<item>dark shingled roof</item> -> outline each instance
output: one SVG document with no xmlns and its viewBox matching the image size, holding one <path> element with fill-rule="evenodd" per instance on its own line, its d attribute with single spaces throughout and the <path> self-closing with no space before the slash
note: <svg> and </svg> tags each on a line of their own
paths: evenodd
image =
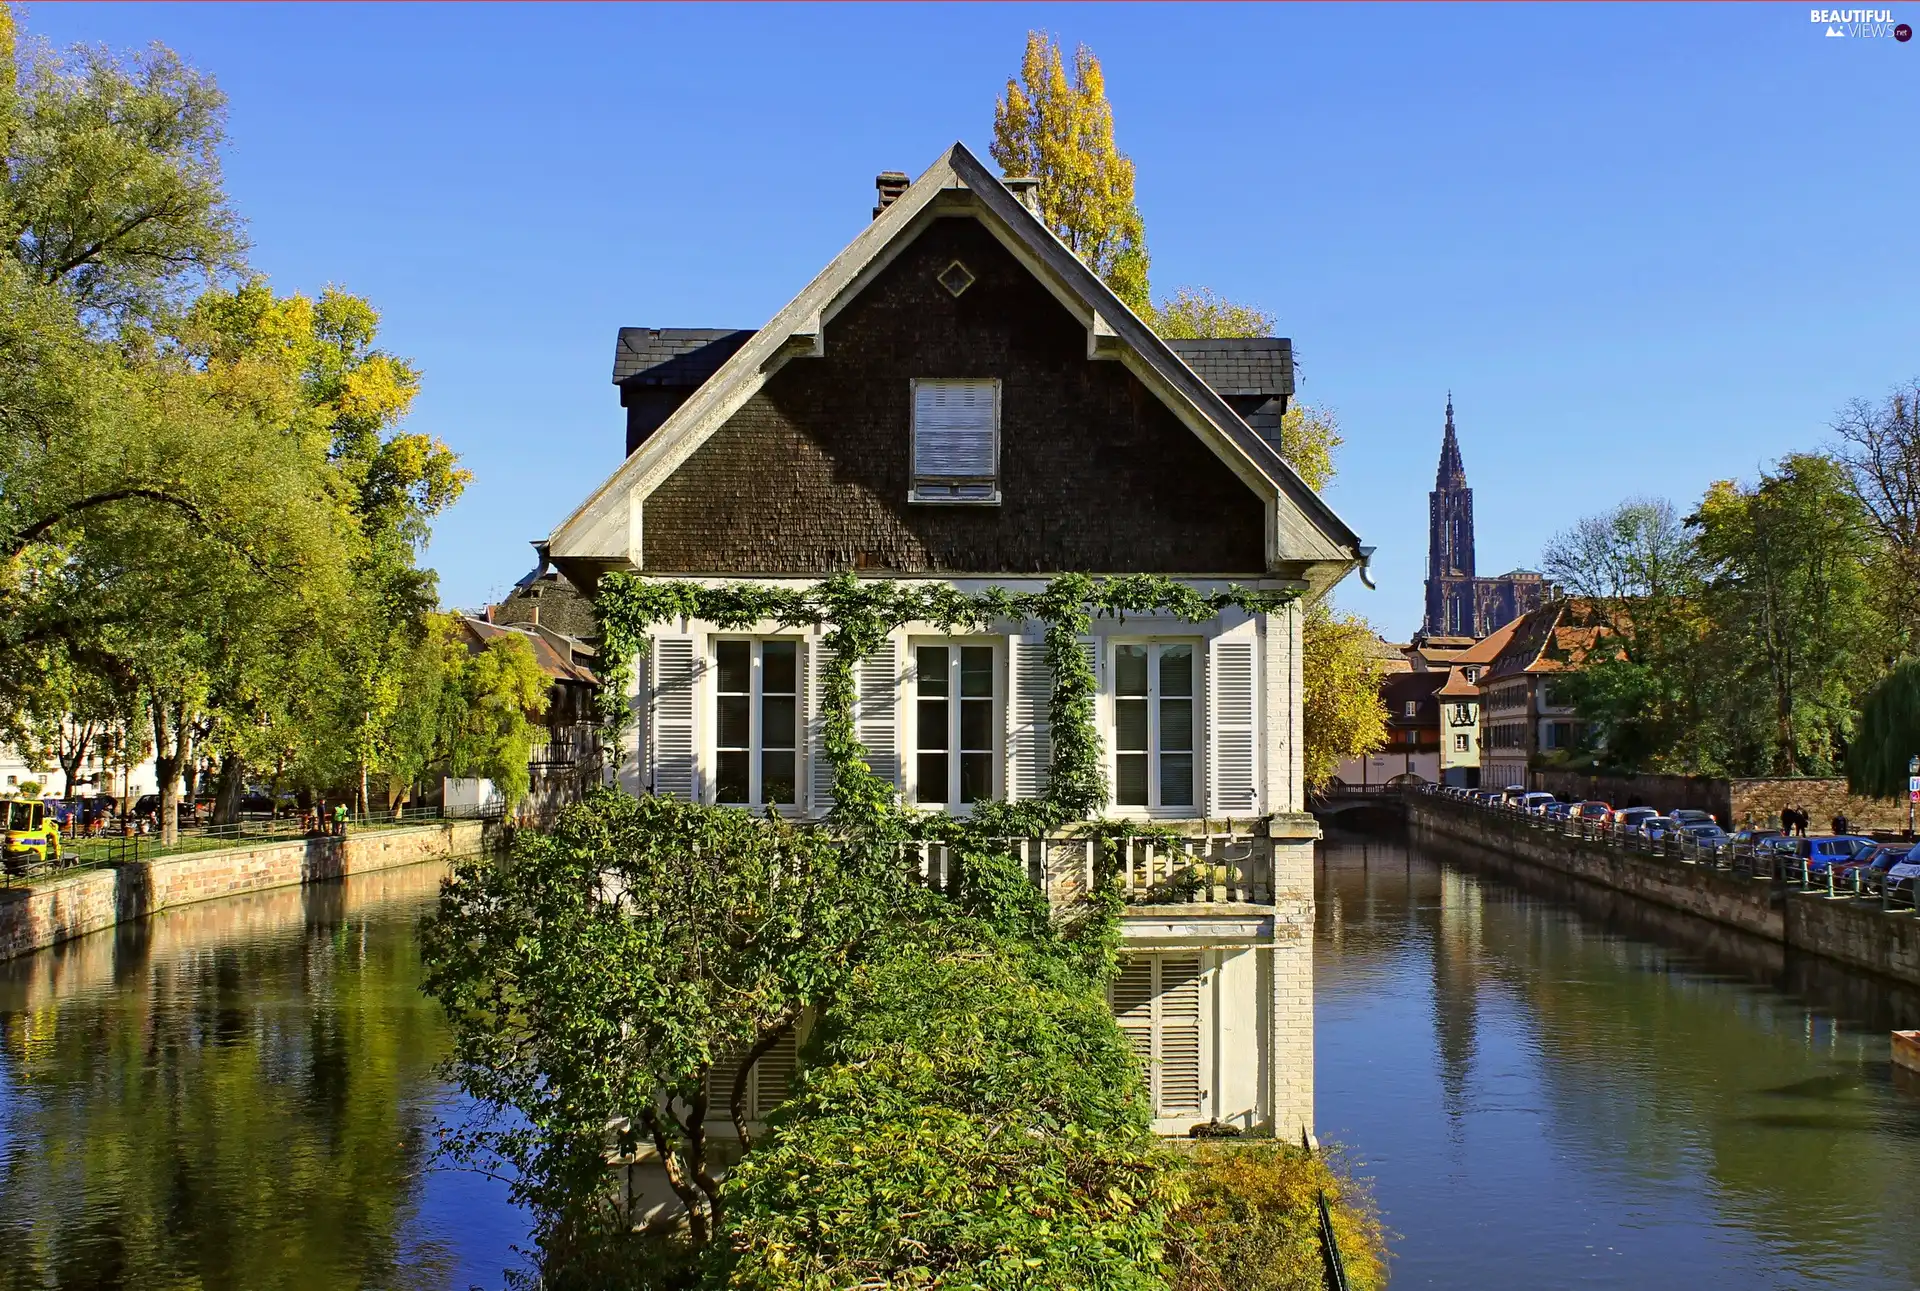
<svg viewBox="0 0 1920 1291">
<path fill-rule="evenodd" d="M 1192 370 L 1226 399 L 1261 396 L 1269 398 L 1290 397 L 1294 391 L 1293 357 L 1289 338 L 1259 337 L 1255 338 L 1216 338 L 1168 339 L 1167 344 Z"/>
<path fill-rule="evenodd" d="M 614 360 L 613 382 L 693 388 L 698 387 L 755 334 L 753 329 L 710 329 L 622 327 L 619 332 Z"/>
</svg>

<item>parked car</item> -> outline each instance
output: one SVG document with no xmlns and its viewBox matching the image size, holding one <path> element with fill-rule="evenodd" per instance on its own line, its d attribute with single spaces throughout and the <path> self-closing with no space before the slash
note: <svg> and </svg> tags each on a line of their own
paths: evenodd
<svg viewBox="0 0 1920 1291">
<path fill-rule="evenodd" d="M 1715 823 L 1694 821 L 1696 822 L 1680 822 L 1680 830 L 1696 849 L 1715 855 L 1731 850 L 1732 839 Z"/>
<path fill-rule="evenodd" d="M 1707 812 L 1694 809 L 1677 809 L 1668 812 L 1667 816 L 1684 825 L 1699 824 L 1709 824 L 1718 825 L 1717 819 Z"/>
<path fill-rule="evenodd" d="M 1611 822 L 1617 831 L 1630 834 L 1640 832 L 1640 827 L 1645 821 L 1659 816 L 1659 811 L 1650 807 L 1628 807 L 1615 812 Z"/>
<path fill-rule="evenodd" d="M 1575 804 L 1559 801 L 1543 804 L 1539 814 L 1548 819 L 1555 820 L 1565 820 L 1569 818 Z"/>
<path fill-rule="evenodd" d="M 1681 828 L 1680 823 L 1668 816 L 1657 815 L 1644 819 L 1641 823 L 1638 832 L 1649 840 L 1655 843 L 1663 843 L 1668 836 L 1679 832 Z"/>
<path fill-rule="evenodd" d="M 1835 883 L 1848 883 L 1863 892 L 1878 893 L 1890 869 L 1904 862 L 1916 850 L 1905 843 L 1879 843 L 1872 849 L 1857 856 L 1852 860 L 1834 865 Z"/>
<path fill-rule="evenodd" d="M 1584 801 L 1575 804 L 1571 814 L 1572 818 L 1587 822 L 1606 824 L 1613 813 L 1610 804 L 1599 801 Z"/>
<path fill-rule="evenodd" d="M 1866 836 L 1849 836 L 1816 837 L 1800 840 L 1805 846 L 1798 853 L 1806 861 L 1809 872 L 1822 875 L 1829 866 L 1848 862 L 1860 858 L 1878 846 L 1876 841 Z"/>
<path fill-rule="evenodd" d="M 60 857 L 62 840 L 59 828 L 42 802 L 29 799 L 0 799 L 0 854 L 8 871 L 21 870 L 36 864 L 57 863 Z"/>
<path fill-rule="evenodd" d="M 1902 896 L 1907 904 L 1914 905 L 1916 888 L 1920 886 L 1920 858 L 1910 851 L 1908 857 L 1887 868 L 1883 882 L 1885 891 L 1890 896 Z"/>
<path fill-rule="evenodd" d="M 1768 844 L 1772 841 L 1781 837 L 1779 831 L 1771 829 L 1758 829 L 1749 827 L 1736 831 L 1731 837 L 1736 849 L 1756 854 L 1764 854 Z"/>
<path fill-rule="evenodd" d="M 1528 814 L 1539 814 L 1544 807 L 1557 800 L 1553 794 L 1535 791 L 1524 794 L 1518 799 L 1516 804 L 1520 810 Z"/>
</svg>

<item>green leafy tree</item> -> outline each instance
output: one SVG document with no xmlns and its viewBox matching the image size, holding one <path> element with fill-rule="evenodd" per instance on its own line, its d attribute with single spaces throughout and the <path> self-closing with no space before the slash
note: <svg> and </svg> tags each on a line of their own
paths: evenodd
<svg viewBox="0 0 1920 1291">
<path fill-rule="evenodd" d="M 1307 609 L 1302 626 L 1302 661 L 1303 779 L 1308 788 L 1319 788 L 1333 777 L 1341 761 L 1368 755 L 1385 744 L 1387 714 L 1379 693 L 1387 668 L 1371 647 L 1377 636 L 1363 617 L 1337 614 L 1321 602 Z"/>
<path fill-rule="evenodd" d="M 1112 114 L 1099 61 L 1085 45 L 1075 50 L 1073 79 L 1065 71 L 1061 47 L 1044 32 L 1029 32 L 1019 76 L 1009 78 L 996 107 L 991 155 L 1008 175 L 1036 178 L 1041 218 L 1119 297 L 1143 317 L 1149 315 L 1148 276 L 1149 261 L 1142 220 L 1134 198 L 1134 163 L 1114 145 Z"/>
<path fill-rule="evenodd" d="M 1910 758 L 1920 754 L 1920 659 L 1907 658 L 1898 662 L 1864 695 L 1852 743 L 1848 749 L 1847 770 L 1850 787 L 1853 793 L 1874 797 L 1897 798 L 1907 792 Z"/>
<path fill-rule="evenodd" d="M 593 1257 L 619 1225 L 605 1181 L 609 1126 L 656 1149 L 687 1212 L 694 1244 L 705 1244 L 724 1212 L 706 1121 L 720 1103 L 745 1135 L 741 1110 L 747 1060 L 729 1089 L 708 1088 L 714 1063 L 740 1055 L 755 1059 L 795 1026 L 805 1006 L 823 996 L 903 897 L 902 875 L 865 870 L 826 837 L 737 811 L 603 789 L 565 811 L 551 833 L 524 836 L 510 865 L 480 859 L 459 868 L 425 929 L 429 989 L 444 1005 L 454 1028 L 455 1077 L 494 1119 L 476 1121 L 459 1141 L 464 1154 L 511 1163 L 516 1196 L 531 1208 L 552 1275 Z"/>
<path fill-rule="evenodd" d="M 161 314 L 178 303 L 186 288 L 240 267 L 246 244 L 240 221 L 227 202 L 219 168 L 227 104 L 213 82 L 161 46 L 123 60 L 102 49 L 78 48 L 65 57 L 21 41 L 10 11 L 0 18 L 0 82 L 0 143 L 5 159 L 0 178 L 0 242 L 36 284 L 58 289 L 94 324 L 112 327 Z"/>
<path fill-rule="evenodd" d="M 1711 486 L 1691 522 L 1705 570 L 1703 595 L 1723 675 L 1743 683 L 1734 698 L 1741 721 L 1734 746 L 1735 763 L 1781 775 L 1826 773 L 1838 763 L 1849 732 L 1856 698 L 1864 687 L 1863 652 L 1878 630 L 1865 571 L 1867 523 L 1842 466 L 1830 458 L 1812 454 L 1789 455 L 1750 488 L 1723 481 Z M 1767 696 L 1765 707 L 1752 704 L 1753 695 Z"/>
</svg>

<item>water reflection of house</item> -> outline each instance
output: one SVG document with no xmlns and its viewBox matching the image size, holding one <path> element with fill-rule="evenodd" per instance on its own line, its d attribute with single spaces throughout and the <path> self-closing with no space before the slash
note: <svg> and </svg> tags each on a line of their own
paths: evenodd
<svg viewBox="0 0 1920 1291">
<path fill-rule="evenodd" d="M 496 610 L 490 606 L 486 617 L 460 616 L 474 648 L 509 635 L 527 640 L 536 662 L 549 681 L 544 731 L 536 736 L 529 758 L 529 794 L 515 812 L 524 821 L 543 822 L 601 778 L 602 758 L 595 703 L 599 683 L 591 668 L 597 651 L 579 638 L 541 625 L 537 614 L 526 622 L 504 623 L 495 621 Z"/>
<path fill-rule="evenodd" d="M 627 460 L 555 530 L 546 546 L 555 567 L 585 591 L 608 569 L 690 578 L 812 582 L 839 572 L 1037 591 L 1054 572 L 1159 573 L 1199 590 L 1239 584 L 1323 594 L 1364 559 L 1358 539 L 1279 456 L 1278 423 L 1292 392 L 1292 348 L 1285 338 L 1162 341 L 1057 240 L 1031 207 L 1033 181 L 1003 181 L 957 144 L 917 180 L 883 174 L 873 220 L 770 324 L 758 330 L 623 328 L 612 374 L 627 413 Z M 1175 1134 L 1208 1119 L 1295 1136 L 1312 1120 L 1312 817 L 1302 813 L 1300 607 L 1265 613 L 1225 612 L 1198 624 L 1151 613 L 1096 621 L 1087 641 L 1113 815 L 1177 827 L 1220 878 L 1192 888 L 1166 884 L 1167 849 L 1128 854 L 1125 966 L 1113 989 L 1113 1009 L 1149 1068 L 1156 1126 Z M 617 780 L 632 790 L 819 819 L 832 805 L 821 696 L 827 644 L 820 630 L 661 623 L 634 677 L 635 726 L 617 758 Z M 916 808 L 966 812 L 975 800 L 1043 794 L 1049 765 L 1051 677 L 1040 623 L 1011 622 L 960 635 L 925 623 L 895 630 L 857 668 L 856 729 L 872 764 Z M 1079 844 L 1033 855 L 1033 875 L 1063 900 L 1085 889 Z M 777 1099 L 791 1056 L 774 1053 L 766 1098 Z"/>
</svg>

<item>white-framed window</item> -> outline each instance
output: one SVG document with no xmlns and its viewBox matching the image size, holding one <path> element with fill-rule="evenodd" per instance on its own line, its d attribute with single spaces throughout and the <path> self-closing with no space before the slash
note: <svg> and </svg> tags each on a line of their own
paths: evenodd
<svg viewBox="0 0 1920 1291">
<path fill-rule="evenodd" d="M 1200 786 L 1198 761 L 1200 676 L 1198 647 L 1190 642 L 1121 642 L 1114 645 L 1112 770 L 1115 806 L 1150 809 L 1195 807 L 1198 803 Z"/>
<path fill-rule="evenodd" d="M 1470 752 L 1470 736 L 1464 733 L 1454 735 L 1454 750 L 1457 752 Z"/>
<path fill-rule="evenodd" d="M 999 748 L 1004 724 L 1000 653 L 994 642 L 962 640 L 916 643 L 913 648 L 914 672 L 913 748 L 914 800 L 920 806 L 954 809 L 999 796 Z"/>
<path fill-rule="evenodd" d="M 1418 716 L 1418 701 L 1414 700 L 1409 700 L 1404 702 L 1403 710 L 1405 717 L 1412 718 Z"/>
<path fill-rule="evenodd" d="M 759 809 L 769 806 L 798 806 L 800 759 L 800 642 L 793 639 L 722 638 L 714 640 L 714 802 Z"/>
<path fill-rule="evenodd" d="M 919 378 L 912 380 L 912 483 L 909 501 L 919 503 L 994 505 L 1000 501 L 998 473 L 1001 382 L 996 379 L 941 379 Z"/>
</svg>

